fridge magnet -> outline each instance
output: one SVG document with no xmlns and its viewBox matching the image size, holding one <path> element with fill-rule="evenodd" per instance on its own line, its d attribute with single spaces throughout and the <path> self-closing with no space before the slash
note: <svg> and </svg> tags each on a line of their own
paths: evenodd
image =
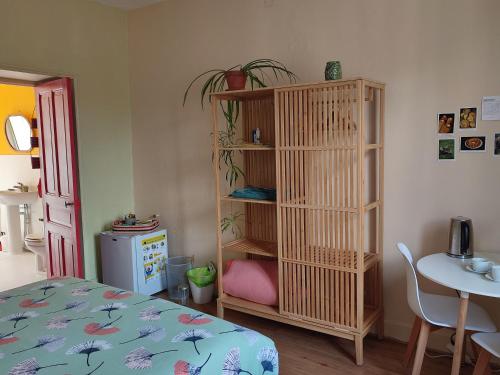
<svg viewBox="0 0 500 375">
<path fill-rule="evenodd" d="M 441 160 L 454 160 L 455 158 L 455 139 L 439 139 L 438 152 L 438 159 Z"/>
<path fill-rule="evenodd" d="M 496 156 L 500 156 L 500 133 L 495 133 L 494 136 L 494 155 Z"/>
<path fill-rule="evenodd" d="M 454 117 L 455 117 L 454 113 L 447 113 L 445 114 L 438 114 L 438 133 L 441 134 L 452 134 L 454 131 Z"/>
<path fill-rule="evenodd" d="M 477 108 L 461 108 L 460 111 L 460 129 L 476 129 Z"/>
<path fill-rule="evenodd" d="M 481 152 L 485 151 L 486 143 L 486 137 L 484 136 L 479 136 L 475 137 L 461 137 L 460 140 L 460 151 L 471 152 Z"/>
</svg>

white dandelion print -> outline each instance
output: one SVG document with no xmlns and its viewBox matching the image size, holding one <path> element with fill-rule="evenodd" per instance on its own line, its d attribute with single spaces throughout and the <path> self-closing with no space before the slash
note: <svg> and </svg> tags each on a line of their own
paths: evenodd
<svg viewBox="0 0 500 375">
<path fill-rule="evenodd" d="M 165 312 L 173 310 L 178 310 L 181 308 L 173 308 L 162 310 L 160 310 L 153 306 L 151 306 L 139 312 L 139 318 L 142 320 L 146 321 L 150 321 L 159 320 L 162 313 Z"/>
<path fill-rule="evenodd" d="M 143 347 L 135 349 L 127 354 L 125 358 L 125 364 L 128 368 L 133 369 L 146 369 L 151 368 L 153 364 L 152 358 L 157 355 L 165 353 L 179 351 L 175 349 L 173 350 L 168 350 L 155 353 L 149 351 Z"/>
<path fill-rule="evenodd" d="M 81 354 L 86 356 L 86 362 L 87 366 L 90 366 L 90 356 L 95 353 L 101 351 L 112 349 L 112 345 L 108 342 L 103 340 L 90 340 L 85 342 L 75 345 L 66 351 L 66 355 Z"/>
<path fill-rule="evenodd" d="M 148 338 L 155 342 L 158 342 L 165 338 L 166 334 L 165 329 L 161 327 L 155 326 L 149 325 L 151 326 L 146 326 L 138 329 L 138 336 L 129 340 L 120 343 L 120 344 L 124 344 L 137 340 L 145 338 Z"/>
<path fill-rule="evenodd" d="M 31 289 L 32 291 L 39 290 L 45 292 L 42 294 L 46 295 L 47 291 L 55 288 L 59 288 L 64 286 L 65 285 L 59 282 L 45 282 Z"/>
<path fill-rule="evenodd" d="M 64 329 L 68 327 L 69 323 L 73 321 L 89 319 L 94 318 L 92 317 L 91 317 L 70 318 L 66 316 L 57 316 L 59 317 L 54 317 L 48 320 L 46 327 L 48 329 Z"/>
<path fill-rule="evenodd" d="M 47 313 L 50 314 L 65 311 L 80 312 L 88 308 L 90 304 L 88 301 L 78 300 L 74 301 L 72 301 L 68 303 L 62 308 L 58 310 Z"/>
<path fill-rule="evenodd" d="M 66 339 L 64 337 L 47 335 L 48 336 L 42 336 L 38 338 L 35 345 L 18 351 L 11 353 L 16 354 L 36 349 L 42 348 L 50 352 L 54 352 L 61 348 L 64 344 Z"/>
<path fill-rule="evenodd" d="M 235 347 L 230 350 L 226 355 L 224 362 L 222 371 L 222 375 L 238 375 L 244 373 L 253 375 L 248 371 L 241 369 L 240 358 L 240 351 L 239 347 Z"/>
<path fill-rule="evenodd" d="M 71 291 L 71 295 L 74 296 L 85 296 L 87 295 L 93 290 L 104 288 L 107 286 L 97 286 L 91 287 L 86 285 L 74 289 Z"/>
<path fill-rule="evenodd" d="M 23 361 L 14 366 L 8 373 L 8 375 L 36 375 L 40 370 L 53 367 L 60 366 L 64 366 L 68 363 L 60 363 L 48 365 L 41 366 L 35 358 L 31 358 Z"/>
<path fill-rule="evenodd" d="M 39 316 L 38 312 L 32 311 L 22 311 L 24 312 L 14 313 L 0 319 L 0 321 L 4 322 L 9 321 L 14 323 L 13 327 L 16 328 L 17 324 L 22 321 L 23 321 Z"/>
<path fill-rule="evenodd" d="M 108 319 L 111 319 L 111 315 L 113 311 L 115 311 L 127 308 L 127 305 L 123 303 L 119 302 L 114 302 L 112 303 L 99 306 L 98 306 L 92 309 L 91 312 L 97 312 L 101 311 L 107 313 Z"/>
<path fill-rule="evenodd" d="M 278 353 L 276 349 L 272 347 L 265 347 L 260 350 L 257 357 L 258 361 L 260 362 L 263 369 L 262 375 L 264 375 L 266 372 L 273 373 L 276 371 L 277 374 L 279 371 Z"/>
<path fill-rule="evenodd" d="M 201 329 L 192 329 L 178 334 L 172 338 L 172 342 L 190 342 L 192 343 L 197 354 L 199 355 L 200 353 L 197 347 L 197 341 L 199 341 L 207 338 L 214 337 L 211 333 L 205 330 Z"/>
<path fill-rule="evenodd" d="M 237 333 L 242 333 L 246 338 L 251 346 L 255 344 L 260 336 L 261 336 L 258 332 L 249 329 L 238 325 L 237 324 L 233 324 L 234 329 L 227 331 L 221 332 L 218 334 Z"/>
</svg>

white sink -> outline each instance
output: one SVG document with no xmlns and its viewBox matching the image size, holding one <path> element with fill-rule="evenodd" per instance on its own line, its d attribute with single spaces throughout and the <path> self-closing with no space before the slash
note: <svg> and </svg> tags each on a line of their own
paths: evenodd
<svg viewBox="0 0 500 375">
<path fill-rule="evenodd" d="M 36 202 L 38 198 L 37 192 L 4 191 L 0 191 L 0 204 L 5 205 L 7 217 L 7 249 L 5 249 L 6 253 L 15 254 L 22 254 L 24 245 L 24 240 L 21 231 L 19 206 L 25 204 L 31 204 Z"/>
<path fill-rule="evenodd" d="M 0 204 L 11 206 L 18 206 L 24 204 L 30 204 L 35 203 L 38 198 L 38 192 L 31 192 L 9 191 L 0 191 Z"/>
</svg>

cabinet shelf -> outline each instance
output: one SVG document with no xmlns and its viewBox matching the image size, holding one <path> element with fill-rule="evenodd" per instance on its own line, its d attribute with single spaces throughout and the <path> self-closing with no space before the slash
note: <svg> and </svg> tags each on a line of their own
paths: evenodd
<svg viewBox="0 0 500 375">
<path fill-rule="evenodd" d="M 231 145 L 223 147 L 219 147 L 220 150 L 230 150 L 249 151 L 271 151 L 275 150 L 275 146 L 265 145 L 259 145 L 246 144 L 242 145 Z"/>
<path fill-rule="evenodd" d="M 264 200 L 257 199 L 243 198 L 235 198 L 227 195 L 220 198 L 222 199 L 220 200 L 225 201 L 239 202 L 246 203 L 264 204 L 271 205 L 276 205 L 276 201 Z"/>
<path fill-rule="evenodd" d="M 249 239 L 237 239 L 239 240 L 232 241 L 222 246 L 222 250 L 231 252 L 248 253 L 262 256 L 273 257 L 277 257 L 277 243 L 265 241 Z"/>
</svg>

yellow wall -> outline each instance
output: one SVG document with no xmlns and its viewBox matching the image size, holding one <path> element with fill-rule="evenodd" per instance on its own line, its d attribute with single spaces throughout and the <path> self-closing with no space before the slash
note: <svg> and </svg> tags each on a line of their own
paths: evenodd
<svg viewBox="0 0 500 375">
<path fill-rule="evenodd" d="M 8 142 L 5 131 L 5 123 L 8 116 L 15 114 L 20 114 L 31 120 L 35 104 L 34 89 L 32 87 L 8 85 L 0 84 L 0 155 L 25 155 L 30 153 L 28 152 L 20 152 L 13 149 Z"/>
</svg>

